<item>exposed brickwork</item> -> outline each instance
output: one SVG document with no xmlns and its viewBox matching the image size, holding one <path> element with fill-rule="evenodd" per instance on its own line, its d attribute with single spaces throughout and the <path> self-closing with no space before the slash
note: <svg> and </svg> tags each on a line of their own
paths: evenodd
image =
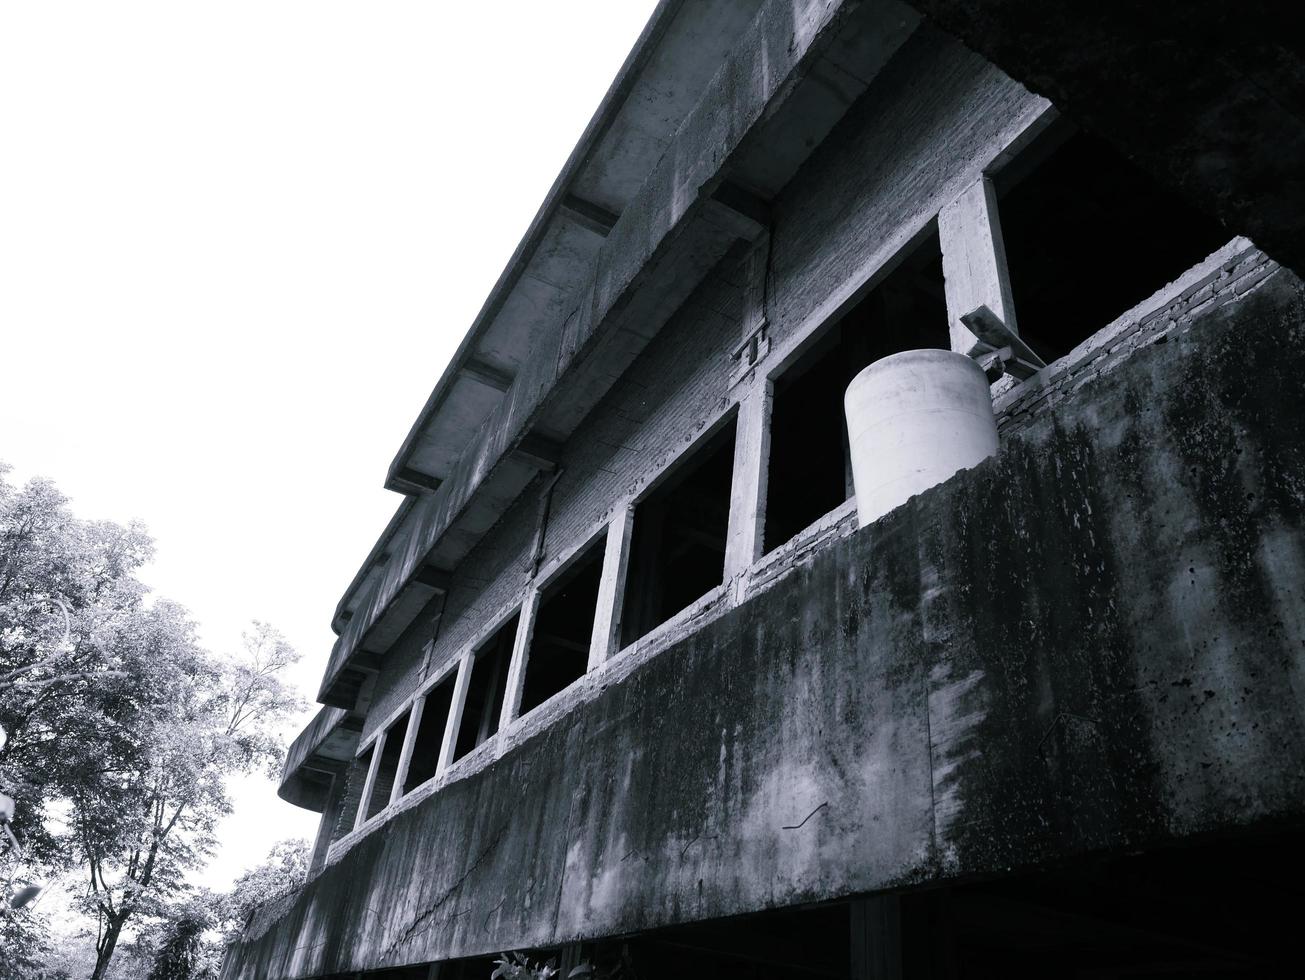
<svg viewBox="0 0 1305 980">
<path fill-rule="evenodd" d="M 1128 312 L 1031 379 L 999 396 L 995 404 L 1000 437 L 1004 442 L 1056 408 L 1066 397 L 1115 369 L 1141 347 L 1166 340 L 1171 333 L 1184 333 L 1208 310 L 1243 298 L 1279 270 L 1279 265 L 1252 246 L 1235 243 L 1221 252 L 1229 253 L 1226 259 L 1190 283 L 1177 282 L 1177 295 L 1164 296 L 1164 290 Z"/>
</svg>

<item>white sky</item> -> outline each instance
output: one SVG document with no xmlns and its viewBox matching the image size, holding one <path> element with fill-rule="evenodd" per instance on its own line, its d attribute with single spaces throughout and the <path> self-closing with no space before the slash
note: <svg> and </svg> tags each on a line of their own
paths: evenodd
<svg viewBox="0 0 1305 980">
<path fill-rule="evenodd" d="M 489 3 L 215 0 L 211 2 L 10 0 L 0 5 L 0 458 L 15 466 L 13 477 L 49 476 L 68 494 L 79 517 L 145 521 L 160 551 L 145 577 L 155 590 L 191 608 L 211 648 L 234 648 L 250 619 L 264 618 L 281 628 L 305 656 L 295 680 L 312 699 L 334 637 L 328 625 L 333 607 L 401 498 L 381 488 L 389 461 L 650 14 L 654 0 L 499 0 Z M 255 778 L 237 786 L 237 812 L 223 827 L 221 852 L 202 880 L 222 888 L 278 839 L 314 833 L 318 816 L 280 802 L 270 782 Z"/>
</svg>

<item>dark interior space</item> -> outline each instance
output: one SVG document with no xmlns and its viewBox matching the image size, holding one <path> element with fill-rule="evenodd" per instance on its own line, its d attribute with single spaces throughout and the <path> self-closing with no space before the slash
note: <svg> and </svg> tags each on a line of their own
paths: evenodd
<svg viewBox="0 0 1305 980">
<path fill-rule="evenodd" d="M 369 819 L 382 811 L 388 804 L 396 776 L 400 757 L 406 736 L 409 715 L 406 711 L 387 731 L 380 761 L 368 806 L 367 817 Z"/>
<path fill-rule="evenodd" d="M 1048 363 L 1064 354 L 1222 246 L 1231 237 L 1215 221 L 1168 193 L 1110 146 L 1062 121 L 1054 126 L 996 177 L 1001 224 L 1020 336 Z"/>
<path fill-rule="evenodd" d="M 526 664 L 520 713 L 525 714 L 574 682 L 586 672 L 604 552 L 604 538 L 594 542 L 555 580 L 542 591 L 534 623 Z"/>
<path fill-rule="evenodd" d="M 852 378 L 867 365 L 885 356 L 911 349 L 950 347 L 939 242 L 936 231 L 906 256 L 897 267 L 839 320 L 833 323 L 801 357 L 774 382 L 763 551 L 769 552 L 848 499 L 853 493 L 843 396 Z"/>
<path fill-rule="evenodd" d="M 457 674 L 456 669 L 447 675 L 444 680 L 427 693 L 420 721 L 417 730 L 403 790 L 405 795 L 430 779 L 436 774 L 439 754 L 441 748 Z"/>
<path fill-rule="evenodd" d="M 476 651 L 457 738 L 454 759 L 459 759 L 480 745 L 497 732 L 506 689 L 508 671 L 519 618 L 518 613 L 504 623 L 487 642 Z"/>
<path fill-rule="evenodd" d="M 625 646 L 668 619 L 723 582 L 736 428 L 736 420 L 732 420 L 694 449 L 636 506 L 622 615 L 621 646 Z"/>
</svg>

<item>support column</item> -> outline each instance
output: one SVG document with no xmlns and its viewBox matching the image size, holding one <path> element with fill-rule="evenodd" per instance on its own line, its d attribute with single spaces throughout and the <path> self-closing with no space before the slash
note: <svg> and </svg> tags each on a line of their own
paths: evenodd
<svg viewBox="0 0 1305 980">
<path fill-rule="evenodd" d="M 474 653 L 469 652 L 463 656 L 459 666 L 437 765 L 436 776 L 443 772 L 453 761 L 453 755 L 456 749 L 456 742 L 464 711 L 468 690 L 471 672 L 474 665 Z"/>
<path fill-rule="evenodd" d="M 597 596 L 587 671 L 595 670 L 616 651 L 618 645 L 625 586 L 633 524 L 633 507 L 627 506 L 617 513 L 608 524 L 601 575 Z"/>
<path fill-rule="evenodd" d="M 851 949 L 851 980 L 902 980 L 902 938 L 900 898 L 894 894 L 854 900 L 850 903 Z"/>
<path fill-rule="evenodd" d="M 325 863 L 335 828 L 340 818 L 340 810 L 345 782 L 344 772 L 335 772 L 331 777 L 321 818 L 311 854 L 308 870 L 310 876 L 316 873 Z"/>
<path fill-rule="evenodd" d="M 354 829 L 358 829 L 366 822 L 371 798 L 381 761 L 388 732 L 383 729 L 372 744 L 372 756 L 355 818 Z"/>
<path fill-rule="evenodd" d="M 518 624 L 512 651 L 507 682 L 498 730 L 503 731 L 518 715 L 520 706 L 534 620 L 539 601 L 539 590 L 532 585 L 528 591 L 520 609 Z"/>
<path fill-rule="evenodd" d="M 770 449 L 770 420 L 774 386 L 768 378 L 758 377 L 739 403 L 730 507 L 723 578 L 728 582 L 745 572 L 760 555 L 762 546 L 766 505 L 767 473 Z"/>
<path fill-rule="evenodd" d="M 994 188 L 990 178 L 982 176 L 940 211 L 938 222 L 952 351 L 968 355 L 985 348 L 975 334 L 962 322 L 962 318 L 984 305 L 1014 334 L 1018 331 Z"/>
<path fill-rule="evenodd" d="M 397 802 L 403 794 L 403 787 L 406 781 L 411 758 L 427 695 L 422 695 L 416 698 L 410 711 L 404 741 L 396 768 L 395 777 L 389 799 L 390 804 Z"/>
</svg>

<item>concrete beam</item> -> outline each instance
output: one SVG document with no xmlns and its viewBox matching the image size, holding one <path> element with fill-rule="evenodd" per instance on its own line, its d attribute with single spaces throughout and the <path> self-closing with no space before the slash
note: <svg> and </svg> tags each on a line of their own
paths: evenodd
<svg viewBox="0 0 1305 980">
<path fill-rule="evenodd" d="M 560 212 L 570 220 L 605 238 L 619 219 L 618 215 L 590 201 L 585 200 L 574 194 L 567 194 L 561 199 Z"/>
<path fill-rule="evenodd" d="M 909 0 L 912 6 L 1018 81 L 1052 101 L 1063 114 L 1085 130 L 1105 140 L 1162 184 L 1222 223 L 1229 233 L 1248 236 L 1280 262 L 1305 271 L 1305 187 L 1300 166 L 1305 150 L 1305 6 L 1273 0 L 1250 0 L 1232 5 L 1218 0 L 1159 0 L 1114 6 L 1109 17 L 1092 4 L 1046 4 L 1037 0 Z"/>
<path fill-rule="evenodd" d="M 962 322 L 962 318 L 984 305 L 1003 322 L 1011 333 L 1019 335 L 997 205 L 996 194 L 990 177 L 982 176 L 942 209 L 937 218 L 945 281 L 945 291 L 952 351 L 969 355 L 981 349 L 979 338 Z"/>
<path fill-rule="evenodd" d="M 459 371 L 461 375 L 500 392 L 505 392 L 509 390 L 515 377 L 510 373 L 500 370 L 485 362 L 471 357 L 460 366 Z"/>
</svg>

